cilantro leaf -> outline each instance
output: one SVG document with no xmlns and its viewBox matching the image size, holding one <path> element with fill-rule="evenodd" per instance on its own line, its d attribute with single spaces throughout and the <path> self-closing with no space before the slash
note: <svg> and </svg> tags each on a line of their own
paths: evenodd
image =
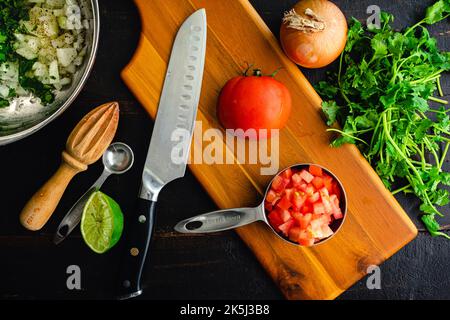
<svg viewBox="0 0 450 320">
<path fill-rule="evenodd" d="M 434 236 L 442 236 L 450 240 L 450 236 L 443 232 L 439 231 L 440 227 L 439 223 L 435 220 L 435 216 L 433 215 L 427 214 L 429 215 L 423 215 L 421 218 L 422 221 L 431 235 Z"/>
<path fill-rule="evenodd" d="M 336 117 L 339 111 L 339 107 L 337 105 L 335 101 L 323 101 L 322 104 L 322 109 L 328 120 L 326 124 L 331 125 L 336 121 Z"/>
<path fill-rule="evenodd" d="M 444 19 L 449 16 L 450 12 L 450 1 L 448 0 L 442 0 L 438 1 L 433 5 L 426 9 L 426 15 L 424 21 L 428 24 L 433 24 L 438 22 Z"/>
</svg>

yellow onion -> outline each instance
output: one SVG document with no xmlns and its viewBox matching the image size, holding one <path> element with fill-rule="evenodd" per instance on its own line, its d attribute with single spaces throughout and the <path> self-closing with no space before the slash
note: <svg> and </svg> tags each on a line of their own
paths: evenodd
<svg viewBox="0 0 450 320">
<path fill-rule="evenodd" d="M 281 43 L 284 51 L 289 58 L 299 65 L 308 68 L 318 68 L 326 66 L 335 60 L 341 53 L 345 47 L 348 29 L 346 19 L 341 10 L 333 3 L 327 0 L 301 0 L 289 11 L 285 13 L 280 32 Z"/>
</svg>

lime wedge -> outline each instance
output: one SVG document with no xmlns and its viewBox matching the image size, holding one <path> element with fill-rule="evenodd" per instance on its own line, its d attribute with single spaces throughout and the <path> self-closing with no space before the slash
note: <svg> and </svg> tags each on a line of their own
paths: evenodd
<svg viewBox="0 0 450 320">
<path fill-rule="evenodd" d="M 100 254 L 105 252 L 112 248 L 120 239 L 123 229 L 123 215 L 119 205 L 111 198 L 105 194 L 99 191 L 95 191 L 90 197 L 85 205 L 81 221 L 81 232 L 84 240 L 89 247 L 95 252 Z"/>
</svg>

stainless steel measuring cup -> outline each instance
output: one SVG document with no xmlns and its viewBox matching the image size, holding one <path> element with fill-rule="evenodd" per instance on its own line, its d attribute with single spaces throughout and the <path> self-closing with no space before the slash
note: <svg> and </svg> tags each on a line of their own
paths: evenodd
<svg viewBox="0 0 450 320">
<path fill-rule="evenodd" d="M 324 167 L 316 164 L 297 164 L 286 168 L 273 177 L 266 189 L 263 200 L 260 205 L 256 207 L 238 208 L 219 210 L 199 215 L 180 221 L 174 228 L 177 232 L 184 233 L 207 233 L 223 231 L 243 226 L 257 221 L 261 221 L 268 225 L 275 234 L 285 241 L 295 245 L 301 246 L 301 245 L 286 238 L 276 231 L 268 221 L 266 211 L 264 205 L 264 201 L 275 177 L 279 175 L 286 170 L 290 168 L 299 170 L 307 168 L 312 165 L 322 168 L 322 170 L 337 181 L 341 194 L 340 207 L 343 214 L 343 218 L 332 222 L 330 226 L 334 233 L 333 235 L 320 241 L 315 243 L 313 246 L 323 242 L 333 237 L 343 224 L 347 213 L 347 198 L 345 190 L 341 182 L 331 171 Z"/>
</svg>

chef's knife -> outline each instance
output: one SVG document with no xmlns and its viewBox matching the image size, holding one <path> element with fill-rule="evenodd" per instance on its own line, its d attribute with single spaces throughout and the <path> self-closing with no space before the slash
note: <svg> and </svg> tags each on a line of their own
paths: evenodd
<svg viewBox="0 0 450 320">
<path fill-rule="evenodd" d="M 175 38 L 160 100 L 152 136 L 142 177 L 142 182 L 137 213 L 133 216 L 128 216 L 125 225 L 126 241 L 120 270 L 118 299 L 125 299 L 138 296 L 142 293 L 141 278 L 152 233 L 154 224 L 155 205 L 160 191 L 168 183 L 173 180 L 184 176 L 189 155 L 189 149 L 195 122 L 201 89 L 205 57 L 207 27 L 205 9 L 200 9 L 187 18 L 180 28 Z"/>
</svg>

